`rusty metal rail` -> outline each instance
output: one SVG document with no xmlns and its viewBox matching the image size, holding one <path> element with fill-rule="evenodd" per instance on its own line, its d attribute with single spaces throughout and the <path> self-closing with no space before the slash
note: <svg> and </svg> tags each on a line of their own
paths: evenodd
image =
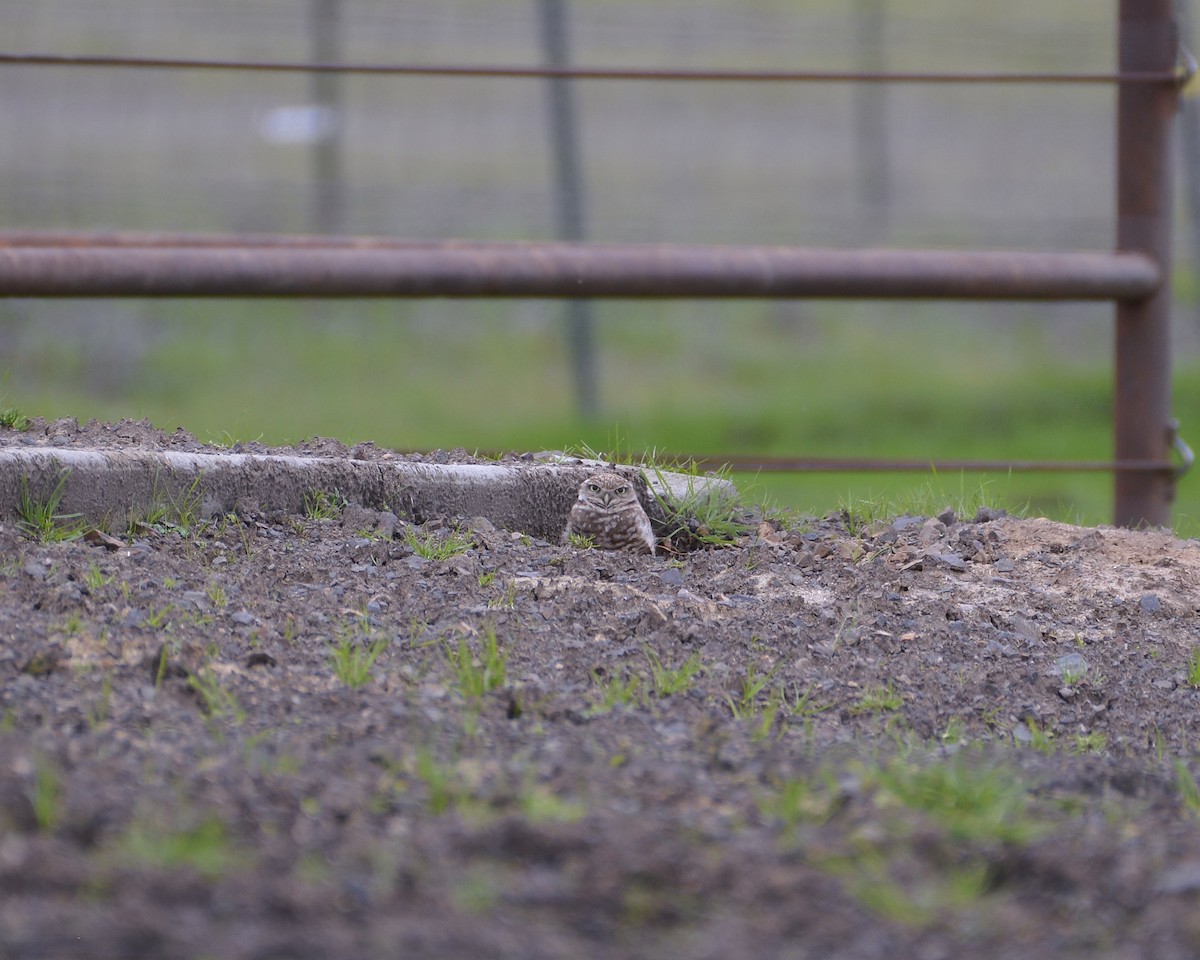
<svg viewBox="0 0 1200 960">
<path fill-rule="evenodd" d="M 905 298 L 1059 300 L 1141 299 L 1152 296 L 1161 286 L 1160 271 L 1151 259 L 1137 254 L 1061 252 L 854 250 L 684 245 L 503 242 L 378 243 L 355 246 L 261 241 L 258 245 L 233 247 L 199 242 L 149 247 L 94 243 L 77 236 L 74 245 L 0 245 L 0 295 L 48 297 L 294 297 L 530 297 L 647 298 L 660 297 L 783 298 Z"/>
</svg>

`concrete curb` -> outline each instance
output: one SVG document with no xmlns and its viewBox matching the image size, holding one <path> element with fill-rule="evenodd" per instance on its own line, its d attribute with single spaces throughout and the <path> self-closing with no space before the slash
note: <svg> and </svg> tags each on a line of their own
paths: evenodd
<svg viewBox="0 0 1200 960">
<path fill-rule="evenodd" d="M 303 514 L 306 498 L 316 491 L 338 494 L 349 502 L 392 511 L 418 523 L 433 517 L 487 517 L 494 525 L 551 541 L 558 541 L 580 483 L 600 466 L 628 475 L 637 485 L 651 519 L 662 520 L 663 512 L 657 498 L 665 491 L 648 492 L 639 468 L 573 460 L 557 463 L 434 464 L 425 462 L 227 453 L 193 453 L 142 449 L 0 448 L 0 516 L 16 517 L 24 494 L 45 504 L 61 481 L 62 495 L 56 512 L 77 515 L 86 522 L 120 527 L 127 519 L 158 507 L 177 508 L 188 503 L 196 503 L 203 518 L 231 512 Z M 732 496 L 735 490 L 729 481 L 663 472 L 650 479 L 680 497 L 690 491 L 704 495 Z"/>
</svg>

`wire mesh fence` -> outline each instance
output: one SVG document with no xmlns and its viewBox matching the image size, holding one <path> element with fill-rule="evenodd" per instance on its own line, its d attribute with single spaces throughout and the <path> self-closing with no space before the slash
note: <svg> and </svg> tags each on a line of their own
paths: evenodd
<svg viewBox="0 0 1200 960">
<path fill-rule="evenodd" d="M 277 231 L 317 228 L 316 145 L 335 137 L 341 155 L 338 226 L 349 232 L 425 237 L 550 237 L 555 228 L 541 80 L 347 76 L 337 80 L 335 123 L 309 76 L 9 68 L 0 105 L 0 172 L 10 184 L 0 216 L 7 226 L 86 226 Z M 593 240 L 841 244 L 872 242 L 1104 248 L 1112 234 L 1112 90 L 1023 87 L 985 90 L 694 84 L 655 85 L 632 83 L 580 84 L 577 94 Z M 572 58 L 580 65 L 742 70 L 825 69 L 1102 72 L 1112 69 L 1113 28 L 1107 4 L 1068 3 L 1048 16 L 1042 5 L 925 4 L 925 16 L 890 12 L 884 4 L 745 4 L 613 3 L 571 7 Z M 82 3 L 8 3 L 2 16 L 10 51 L 307 61 L 320 49 L 348 62 L 531 65 L 542 61 L 536 4 L 529 2 L 387 4 L 340 0 L 330 42 L 321 47 L 318 2 Z M 862 22 L 881 17 L 884 43 L 874 51 L 864 40 Z"/>
</svg>

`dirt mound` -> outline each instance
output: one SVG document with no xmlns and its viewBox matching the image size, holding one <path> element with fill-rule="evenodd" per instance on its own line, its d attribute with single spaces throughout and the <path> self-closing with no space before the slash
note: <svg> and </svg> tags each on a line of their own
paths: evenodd
<svg viewBox="0 0 1200 960">
<path fill-rule="evenodd" d="M 421 524 L 360 506 L 333 504 L 327 515 L 241 514 L 186 526 L 166 515 L 102 536 L 41 543 L 15 522 L 0 525 L 0 955 L 11 956 L 433 957 L 887 957 L 1190 956 L 1200 935 L 1200 794 L 1194 782 L 1200 549 L 1163 533 L 1092 529 L 1001 516 L 909 518 L 862 528 L 847 517 L 754 527 L 733 547 L 656 558 L 562 547 L 461 517 Z M 197 450 L 195 439 L 141 425 L 38 425 L 22 434 L 0 430 L 0 443 L 160 444 Z M 331 441 L 315 441 L 324 456 L 349 453 Z"/>
</svg>

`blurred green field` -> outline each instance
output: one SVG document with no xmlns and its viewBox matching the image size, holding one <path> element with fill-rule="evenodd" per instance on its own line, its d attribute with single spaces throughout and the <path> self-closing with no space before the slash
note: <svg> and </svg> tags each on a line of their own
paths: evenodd
<svg viewBox="0 0 1200 960">
<path fill-rule="evenodd" d="M 319 435 L 404 449 L 536 450 L 586 446 L 602 451 L 928 458 L 1103 459 L 1111 456 L 1111 307 L 1079 307 L 1047 326 L 1042 305 L 651 302 L 596 304 L 602 417 L 586 423 L 576 415 L 558 304 L 533 302 L 240 302 L 108 303 L 142 334 L 138 342 L 107 343 L 101 335 L 80 336 L 72 324 L 80 306 L 63 304 L 60 335 L 41 310 L 38 337 L 23 351 L 20 366 L 1 371 L 0 404 L 45 417 L 147 417 L 163 429 L 185 428 L 205 441 L 287 443 Z M 824 514 L 846 503 L 891 513 L 911 503 L 978 501 L 1085 524 L 1111 521 L 1111 478 L 1104 474 L 927 474 L 738 475 L 748 496 L 805 513 Z M 1200 362 L 1189 358 L 1176 369 L 1176 406 L 1188 438 L 1189 416 L 1200 401 Z M 1200 530 L 1200 495 L 1190 477 L 1182 483 L 1174 517 L 1183 536 Z M 114 350 L 124 353 L 121 383 L 113 384 Z"/>
</svg>

